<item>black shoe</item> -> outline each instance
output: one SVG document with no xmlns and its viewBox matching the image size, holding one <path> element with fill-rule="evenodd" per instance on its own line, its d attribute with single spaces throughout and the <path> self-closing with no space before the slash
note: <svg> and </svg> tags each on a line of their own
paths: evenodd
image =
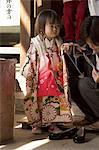
<svg viewBox="0 0 99 150">
<path fill-rule="evenodd" d="M 79 128 L 79 129 L 73 138 L 73 141 L 76 143 L 84 143 L 85 141 L 85 129 L 86 128 L 83 127 Z"/>
<path fill-rule="evenodd" d="M 61 140 L 65 138 L 65 137 L 69 138 L 73 138 L 73 137 L 77 131 L 78 129 L 75 127 L 71 128 L 70 128 L 59 133 L 50 133 L 49 135 L 49 139 L 52 140 Z"/>
</svg>

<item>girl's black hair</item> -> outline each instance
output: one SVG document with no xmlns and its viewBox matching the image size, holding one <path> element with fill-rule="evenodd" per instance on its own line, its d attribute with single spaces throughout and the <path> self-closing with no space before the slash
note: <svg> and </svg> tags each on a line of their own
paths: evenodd
<svg viewBox="0 0 99 150">
<path fill-rule="evenodd" d="M 60 19 L 58 15 L 54 10 L 49 9 L 45 9 L 41 11 L 38 15 L 35 22 L 35 30 L 34 28 L 35 35 L 40 34 L 42 32 L 44 35 L 45 31 L 45 26 L 47 21 L 48 21 L 53 24 L 55 23 L 60 24 L 61 24 L 60 21 Z"/>
<path fill-rule="evenodd" d="M 93 44 L 97 45 L 98 44 L 99 46 L 99 16 L 90 16 L 86 18 L 83 23 L 81 29 L 81 35 L 82 39 L 86 42 L 87 38 L 90 38 L 93 43 Z"/>
</svg>

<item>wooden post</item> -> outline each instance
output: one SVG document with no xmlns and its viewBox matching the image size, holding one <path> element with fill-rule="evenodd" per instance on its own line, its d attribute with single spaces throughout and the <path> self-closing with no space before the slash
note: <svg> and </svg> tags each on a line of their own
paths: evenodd
<svg viewBox="0 0 99 150">
<path fill-rule="evenodd" d="M 14 117 L 14 110 L 15 94 L 15 67 L 16 61 L 13 59 L 0 59 L 0 143 L 4 143 L 8 141 L 8 140 L 12 140 L 13 138 L 13 133 Z"/>
<path fill-rule="evenodd" d="M 30 17 L 31 11 L 30 7 L 31 5 L 31 0 L 20 0 L 20 65 L 21 67 L 25 59 L 27 50 L 29 47 L 31 32 L 31 23 L 30 19 L 31 21 Z"/>
</svg>

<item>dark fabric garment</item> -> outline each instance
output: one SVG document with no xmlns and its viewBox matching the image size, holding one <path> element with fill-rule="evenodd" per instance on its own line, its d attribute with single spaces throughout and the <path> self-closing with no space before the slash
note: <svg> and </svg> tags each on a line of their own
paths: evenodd
<svg viewBox="0 0 99 150">
<path fill-rule="evenodd" d="M 86 0 L 82 0 L 80 1 L 75 1 L 65 2 L 64 4 L 64 8 L 63 13 L 64 11 L 64 18 L 63 16 L 64 20 L 65 34 L 66 37 L 65 40 L 68 41 L 79 41 L 80 39 L 80 31 L 81 25 L 87 14 L 87 2 Z"/>
<path fill-rule="evenodd" d="M 80 54 L 79 58 L 78 56 L 77 59 L 77 66 L 81 73 L 83 73 L 85 77 L 92 77 L 92 67 L 88 64 L 83 55 L 84 54 Z M 80 75 L 80 74 L 76 68 L 73 64 L 70 59 L 66 53 L 64 53 L 66 62 L 67 64 L 68 69 L 69 73 L 69 77 L 76 77 Z M 92 55 L 92 48 L 91 50 L 87 44 L 85 53 L 90 60 L 94 65 L 95 66 L 96 64 L 95 59 L 96 61 L 96 56 L 94 55 Z M 71 58 L 74 62 L 75 64 L 75 59 L 73 55 L 73 51 L 70 56 Z"/>
<path fill-rule="evenodd" d="M 65 57 L 69 73 L 69 83 L 71 95 L 71 97 L 73 100 L 75 102 L 85 115 L 88 121 L 93 122 L 99 120 L 99 83 L 95 83 L 92 77 L 92 68 L 86 61 L 83 56 L 79 57 L 77 61 L 79 62 L 78 65 L 79 68 L 81 72 L 84 72 L 84 78 L 79 78 L 79 74 L 78 72 L 66 54 Z M 96 65 L 96 59 L 95 55 L 92 55 L 92 53 L 88 52 L 87 55 L 93 64 Z M 86 50 L 89 51 L 89 49 Z M 71 57 L 73 57 L 72 55 Z M 81 69 L 82 67 L 82 71 Z"/>
<path fill-rule="evenodd" d="M 99 88 L 98 88 L 96 83 L 94 82 L 92 78 L 88 77 L 83 77 L 85 78 L 80 79 L 76 77 L 77 78 L 70 78 L 69 85 L 70 83 L 70 86 L 71 96 L 74 102 L 75 102 L 85 115 L 88 121 L 93 122 L 99 120 Z"/>
</svg>

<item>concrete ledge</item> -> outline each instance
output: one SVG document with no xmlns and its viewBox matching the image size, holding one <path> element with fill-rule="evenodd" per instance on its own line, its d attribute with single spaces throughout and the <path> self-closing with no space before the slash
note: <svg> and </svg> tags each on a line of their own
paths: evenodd
<svg viewBox="0 0 99 150">
<path fill-rule="evenodd" d="M 0 47 L 0 54 L 20 54 L 20 48 L 18 47 Z"/>
</svg>

